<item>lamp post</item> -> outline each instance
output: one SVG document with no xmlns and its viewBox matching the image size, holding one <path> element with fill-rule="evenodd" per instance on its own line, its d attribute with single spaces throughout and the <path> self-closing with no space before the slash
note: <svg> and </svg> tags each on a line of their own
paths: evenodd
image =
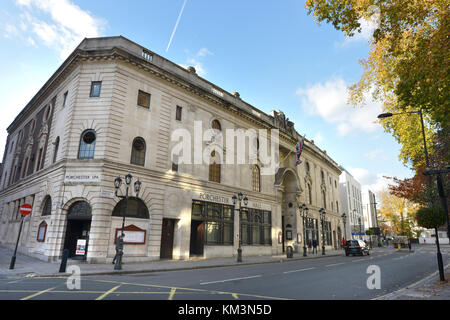
<svg viewBox="0 0 450 320">
<path fill-rule="evenodd" d="M 428 173 L 431 169 L 430 165 L 429 160 L 426 143 L 425 131 L 422 111 L 420 108 L 418 111 L 414 111 L 398 113 L 385 113 L 378 115 L 378 119 L 382 119 L 390 117 L 394 115 L 405 114 L 410 114 L 415 113 L 419 114 L 421 122 L 421 126 L 425 157 L 426 165 L 426 169 Z M 442 255 L 440 251 L 439 242 L 439 238 L 437 232 L 436 233 L 437 253 L 437 257 L 440 276 L 441 281 L 444 281 L 444 273 L 442 265 L 443 265 Z M 432 179 L 431 175 L 428 175 L 428 181 L 430 197 L 429 202 L 431 207 L 432 198 L 431 197 Z"/>
<path fill-rule="evenodd" d="M 354 231 L 356 228 L 356 220 L 357 210 L 355 209 L 353 209 L 353 217 L 354 227 Z M 352 234 L 352 240 L 353 238 L 353 232 Z"/>
<path fill-rule="evenodd" d="M 362 230 L 361 221 L 361 217 L 358 217 L 359 229 L 359 234 L 361 241 L 362 239 Z"/>
<path fill-rule="evenodd" d="M 346 219 L 347 217 L 345 213 L 344 212 L 341 216 L 343 221 L 344 229 L 344 239 L 347 240 L 346 237 L 347 233 L 346 235 Z"/>
<path fill-rule="evenodd" d="M 322 255 L 325 255 L 325 241 L 324 226 L 326 215 L 325 209 L 323 208 L 322 207 L 319 211 L 322 227 Z"/>
<path fill-rule="evenodd" d="M 298 207 L 300 210 L 303 223 L 303 256 L 306 257 L 307 255 L 306 250 L 307 252 L 306 245 L 306 223 L 305 225 L 306 220 L 308 217 L 308 210 L 309 210 L 305 203 Z"/>
<path fill-rule="evenodd" d="M 239 202 L 239 226 L 238 241 L 237 258 L 237 262 L 242 262 L 242 257 L 241 238 L 241 227 L 242 207 L 242 202 L 243 200 L 245 206 L 247 206 L 248 202 L 248 198 L 241 193 L 243 192 L 239 192 L 237 196 L 235 195 L 234 194 L 232 198 L 233 202 L 233 208 L 234 208 L 233 212 L 235 212 L 235 206 L 238 200 Z"/>
<path fill-rule="evenodd" d="M 124 234 L 125 220 L 127 208 L 127 204 L 129 196 L 129 188 L 131 184 L 133 177 L 129 172 L 125 177 L 125 182 L 126 188 L 125 195 L 121 194 L 119 196 L 119 189 L 121 192 L 122 179 L 119 175 L 114 181 L 115 191 L 115 196 L 119 198 L 124 200 L 123 217 L 122 222 L 121 235 L 123 236 Z M 114 270 L 121 270 L 122 268 L 123 246 L 119 249 L 117 263 L 115 263 Z M 134 188 L 137 198 L 141 188 L 142 183 L 138 179 L 134 184 Z M 120 240 L 115 240 L 118 241 Z"/>
</svg>

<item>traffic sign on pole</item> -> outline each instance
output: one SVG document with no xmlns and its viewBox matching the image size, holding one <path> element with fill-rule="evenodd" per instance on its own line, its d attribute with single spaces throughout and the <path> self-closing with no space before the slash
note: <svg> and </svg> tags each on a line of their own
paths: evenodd
<svg viewBox="0 0 450 320">
<path fill-rule="evenodd" d="M 31 214 L 32 210 L 32 206 L 29 204 L 24 204 L 20 206 L 19 211 L 21 215 L 26 216 L 30 214 Z"/>
</svg>

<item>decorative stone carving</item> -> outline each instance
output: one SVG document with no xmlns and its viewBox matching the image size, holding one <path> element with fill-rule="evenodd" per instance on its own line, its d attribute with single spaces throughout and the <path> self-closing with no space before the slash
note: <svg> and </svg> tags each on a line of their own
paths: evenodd
<svg viewBox="0 0 450 320">
<path fill-rule="evenodd" d="M 287 118 L 286 117 L 282 111 L 272 111 L 272 114 L 274 118 L 275 126 L 293 135 L 294 135 L 295 131 L 294 127 L 294 123 Z"/>
</svg>

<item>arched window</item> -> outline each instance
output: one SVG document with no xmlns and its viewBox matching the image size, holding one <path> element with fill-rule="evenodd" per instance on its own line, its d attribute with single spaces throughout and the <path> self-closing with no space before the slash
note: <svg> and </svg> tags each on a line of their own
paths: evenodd
<svg viewBox="0 0 450 320">
<path fill-rule="evenodd" d="M 321 171 L 321 180 L 324 185 L 325 183 L 325 178 L 324 173 L 325 172 Z"/>
<path fill-rule="evenodd" d="M 134 218 L 145 219 L 149 219 L 149 212 L 147 207 L 144 202 L 140 199 L 135 197 L 129 197 L 127 203 L 127 207 L 125 211 L 125 203 L 125 199 L 119 201 L 113 210 L 112 216 L 119 217 L 123 217 L 124 211 L 125 213 L 125 217 Z"/>
<path fill-rule="evenodd" d="M 96 132 L 93 130 L 85 130 L 81 136 L 80 143 L 78 158 L 81 159 L 90 159 L 94 158 L 95 147 L 96 143 Z"/>
<path fill-rule="evenodd" d="M 60 140 L 59 136 L 58 136 L 53 144 L 54 144 L 54 150 L 53 159 L 53 163 L 55 163 L 58 152 Z"/>
<path fill-rule="evenodd" d="M 220 183 L 221 177 L 221 166 L 216 159 L 215 151 L 212 151 L 211 156 L 211 158 L 209 166 L 209 181 Z"/>
<path fill-rule="evenodd" d="M 221 125 L 220 122 L 216 119 L 212 121 L 212 129 L 216 129 L 217 130 L 222 131 Z"/>
<path fill-rule="evenodd" d="M 51 215 L 52 203 L 51 197 L 50 196 L 46 196 L 44 200 L 44 206 L 42 212 L 42 216 L 46 216 Z"/>
<path fill-rule="evenodd" d="M 140 137 L 136 137 L 138 138 L 135 138 L 132 145 L 131 160 L 131 164 L 140 165 L 140 166 L 144 166 L 145 162 L 146 146 L 145 140 Z"/>
<path fill-rule="evenodd" d="M 85 201 L 77 201 L 71 205 L 68 211 L 68 219 L 72 220 L 76 220 L 78 219 L 83 220 L 90 219 L 92 216 L 92 209 L 89 203 Z"/>
<path fill-rule="evenodd" d="M 310 166 L 309 162 L 306 162 L 306 170 L 309 175 L 310 172 Z"/>
<path fill-rule="evenodd" d="M 252 177 L 253 191 L 259 192 L 261 191 L 260 174 L 260 170 L 258 166 L 259 165 L 254 165 L 252 171 Z"/>
</svg>

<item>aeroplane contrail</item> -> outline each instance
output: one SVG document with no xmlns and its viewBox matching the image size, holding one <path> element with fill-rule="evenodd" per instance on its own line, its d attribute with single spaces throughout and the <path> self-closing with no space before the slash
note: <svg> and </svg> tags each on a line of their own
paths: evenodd
<svg viewBox="0 0 450 320">
<path fill-rule="evenodd" d="M 170 47 L 172 41 L 175 33 L 177 29 L 179 23 L 184 10 L 184 8 L 187 2 L 187 0 L 184 0 L 184 2 L 180 12 L 174 28 L 167 47 L 166 49 L 166 53 Z"/>
</svg>

